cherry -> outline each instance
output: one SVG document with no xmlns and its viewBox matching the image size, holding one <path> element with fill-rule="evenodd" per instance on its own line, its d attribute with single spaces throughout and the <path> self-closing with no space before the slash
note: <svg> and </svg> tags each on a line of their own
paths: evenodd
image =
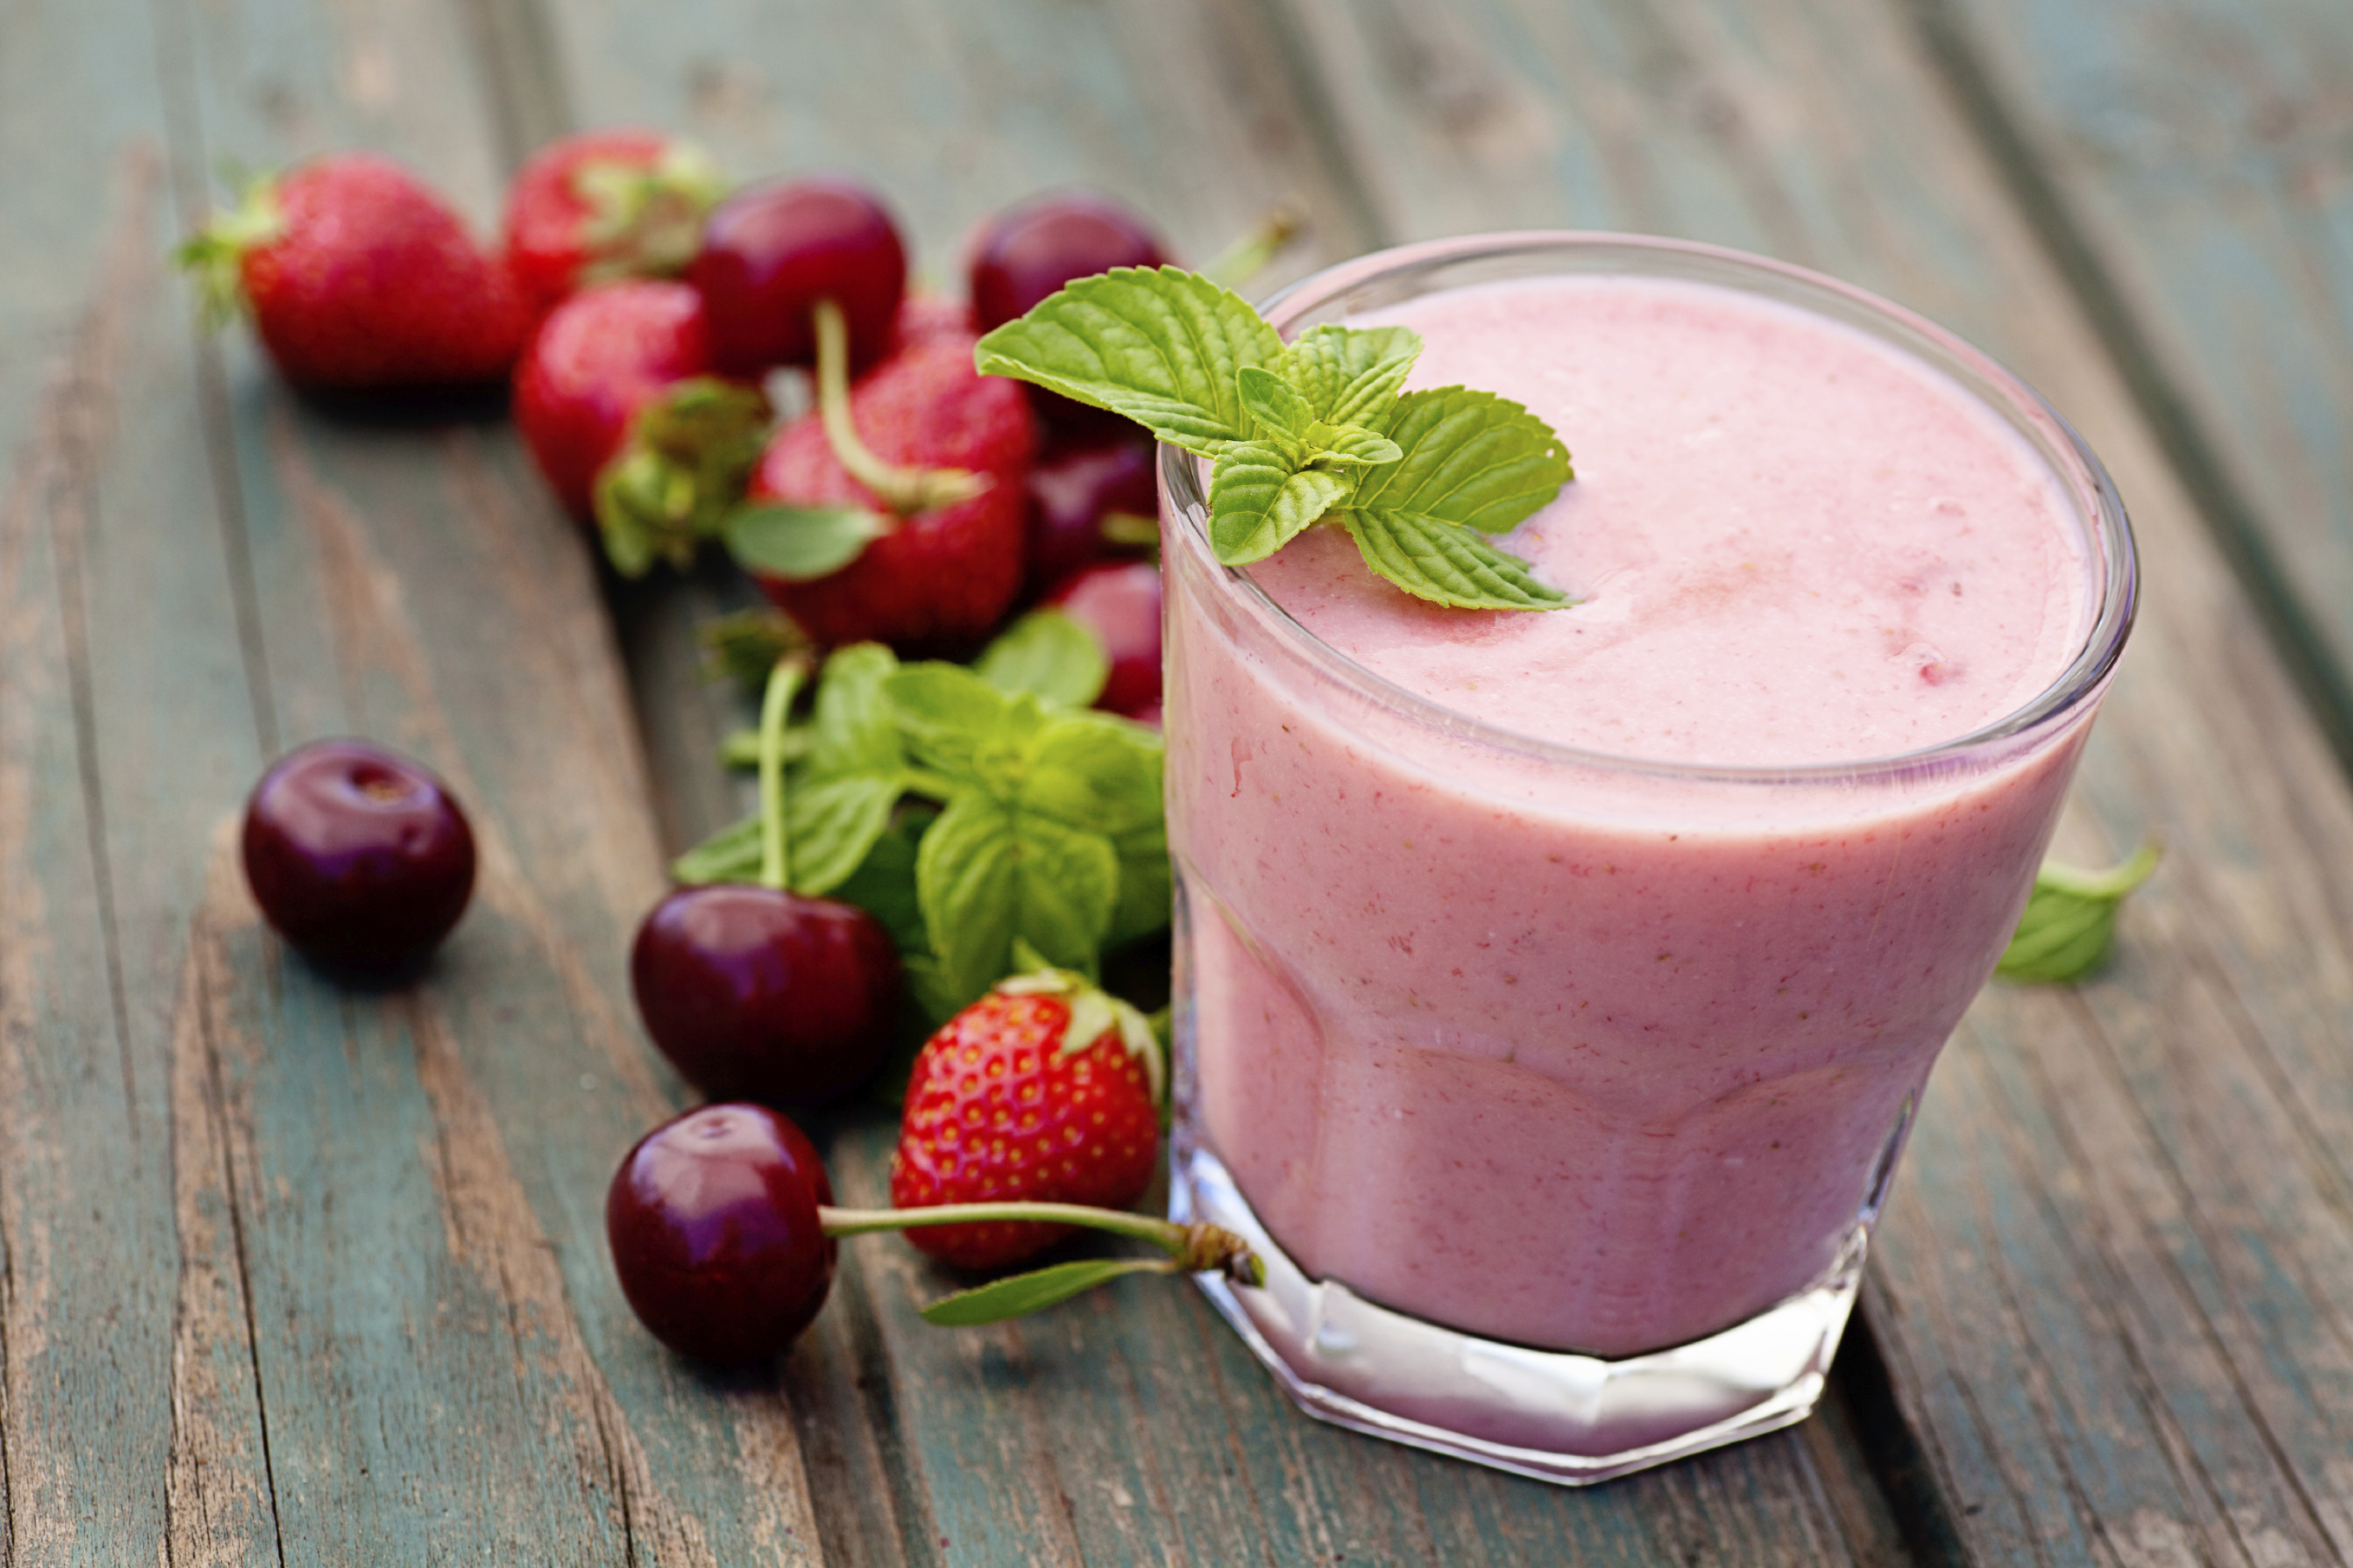
<svg viewBox="0 0 2353 1568">
<path fill-rule="evenodd" d="M 248 884 L 263 915 L 294 949 L 316 962 L 363 974 L 388 974 L 422 959 L 454 926 L 469 902 L 476 868 L 475 845 L 468 820 L 442 781 L 417 761 L 363 741 L 329 739 L 298 748 L 271 765 L 247 804 L 241 853 Z"/>
<path fill-rule="evenodd" d="M 717 1104 L 692 1110 L 649 1132 L 624 1159 L 609 1187 L 605 1213 L 608 1242 L 624 1296 L 650 1333 L 680 1354 L 714 1363 L 764 1359 L 783 1351 L 821 1308 L 831 1284 L 839 1247 L 821 1224 L 819 1207 L 832 1204 L 829 1181 L 815 1149 L 799 1129 L 781 1114 L 755 1104 Z"/>
<path fill-rule="evenodd" d="M 1108 443 L 1073 445 L 1050 450 L 1029 473 L 1028 573 L 1033 588 L 1056 584 L 1104 553 L 1103 518 L 1109 512 L 1123 512 L 1149 521 L 1157 516 L 1154 443 L 1129 432 Z"/>
<path fill-rule="evenodd" d="M 818 353 L 812 314 L 819 299 L 837 301 L 847 321 L 850 361 L 860 364 L 881 355 L 905 289 L 906 254 L 889 212 L 875 195 L 846 177 L 819 177 L 753 185 L 718 205 L 707 220 L 702 247 L 687 278 L 703 296 L 714 362 L 723 373 L 750 376 L 779 364 L 810 364 Z"/>
<path fill-rule="evenodd" d="M 836 1098 L 871 1074 L 892 1045 L 901 967 L 892 940 L 874 917 L 855 906 L 748 884 L 720 884 L 678 889 L 659 902 L 641 923 L 631 952 L 631 978 L 638 1006 L 654 1042 L 684 1077 L 712 1098 L 814 1105 Z"/>
<path fill-rule="evenodd" d="M 1136 718 L 1159 707 L 1162 694 L 1161 576 L 1155 563 L 1140 561 L 1107 562 L 1080 571 L 1050 592 L 1044 603 L 1065 613 L 1096 635 L 1111 664 L 1108 679 L 1094 705 L 1099 709 Z"/>
<path fill-rule="evenodd" d="M 1075 191 L 1046 195 L 1004 211 L 983 227 L 972 247 L 968 267 L 969 289 L 977 325 L 985 331 L 1024 314 L 1073 279 L 1121 267 L 1158 267 L 1166 261 L 1164 245 L 1141 217 L 1111 197 L 1090 192 Z"/>
<path fill-rule="evenodd" d="M 1121 267 L 1159 267 L 1168 260 L 1165 246 L 1143 218 L 1110 196 L 1074 190 L 1040 196 L 1000 213 L 977 233 L 968 256 L 968 285 L 976 325 L 984 331 L 1023 315 L 1071 280 Z M 1039 416 L 1064 429 L 1099 433 L 1128 428 L 1122 417 L 1033 387 L 1028 388 Z"/>
</svg>

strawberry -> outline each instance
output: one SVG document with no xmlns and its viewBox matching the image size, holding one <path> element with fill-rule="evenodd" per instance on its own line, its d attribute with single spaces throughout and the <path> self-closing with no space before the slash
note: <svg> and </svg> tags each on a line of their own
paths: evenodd
<svg viewBox="0 0 2353 1568">
<path fill-rule="evenodd" d="M 955 1016 L 925 1043 L 913 1065 L 890 1177 L 892 1205 L 901 1209 L 973 1202 L 1040 1201 L 1128 1207 L 1142 1195 L 1153 1174 L 1158 1131 L 1156 1104 L 1163 1080 L 1158 1043 L 1142 1015 L 1071 972 L 1044 968 L 1006 981 Z M 929 1254 L 962 1267 L 986 1269 L 1015 1262 L 1060 1240 L 1072 1227 L 1056 1224 L 997 1221 L 909 1230 L 909 1241 Z"/>
<path fill-rule="evenodd" d="M 976 374 L 970 333 L 931 322 L 917 338 L 863 378 L 848 396 L 849 418 L 874 459 L 912 468 L 969 470 L 979 481 L 976 493 L 902 516 L 846 468 L 829 439 L 821 413 L 808 414 L 782 430 L 760 461 L 751 487 L 752 500 L 803 509 L 863 509 L 874 516 L 873 536 L 847 565 L 800 580 L 754 569 L 767 595 L 824 646 L 874 639 L 904 648 L 955 648 L 985 637 L 1008 609 L 1021 583 L 1027 501 L 1023 480 L 1037 441 L 1027 397 L 1016 384 Z"/>
<path fill-rule="evenodd" d="M 692 143 L 644 130 L 624 129 L 580 133 L 546 144 L 523 165 L 509 193 L 504 220 L 506 252 L 518 281 L 541 312 L 552 308 L 579 289 L 628 278 L 671 276 L 684 270 L 698 248 L 704 216 L 726 189 L 710 156 Z"/>
<path fill-rule="evenodd" d="M 659 550 L 682 564 L 737 500 L 769 426 L 769 407 L 759 389 L 712 376 L 702 298 L 690 285 L 670 280 L 638 279 L 589 289 L 563 301 L 547 316 L 516 368 L 513 415 L 539 468 L 572 515 L 599 523 L 615 566 L 630 576 L 642 573 Z"/>
<path fill-rule="evenodd" d="M 223 317 L 241 300 L 251 310 L 263 344 L 284 376 L 300 385 L 355 389 L 478 383 L 504 375 L 530 329 L 530 312 L 507 265 L 475 244 L 457 213 L 407 171 L 387 159 L 367 153 L 324 156 L 250 185 L 237 211 L 217 220 L 180 249 L 179 261 L 200 277 L 210 315 Z"/>
</svg>

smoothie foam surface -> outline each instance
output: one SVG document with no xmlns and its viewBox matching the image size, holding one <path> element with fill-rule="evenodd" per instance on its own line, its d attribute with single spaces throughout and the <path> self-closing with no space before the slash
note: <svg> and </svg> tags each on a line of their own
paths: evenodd
<svg viewBox="0 0 2353 1568">
<path fill-rule="evenodd" d="M 1463 611 L 1424 605 L 1371 574 L 1342 531 L 1318 527 L 1250 573 L 1296 621 L 1366 669 L 1468 717 L 1524 735 L 1616 756 L 1700 765 L 1801 765 L 1891 756 L 1963 736 L 2024 706 L 2055 679 L 2080 646 L 2093 614 L 2093 574 L 2057 478 L 2024 440 L 1936 371 L 1843 324 L 1730 289 L 1664 279 L 1559 278 L 1466 287 L 1350 321 L 1414 327 L 1426 342 L 1409 387 L 1469 384 L 1521 402 L 1564 434 L 1577 472 L 1556 501 L 1498 541 L 1584 603 L 1555 612 Z"/>
</svg>

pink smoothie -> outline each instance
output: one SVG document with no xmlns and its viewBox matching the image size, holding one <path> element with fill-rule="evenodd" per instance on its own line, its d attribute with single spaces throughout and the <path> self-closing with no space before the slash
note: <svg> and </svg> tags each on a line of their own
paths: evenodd
<svg viewBox="0 0 2353 1568">
<path fill-rule="evenodd" d="M 1251 572 L 1272 602 L 1359 668 L 1448 710 L 1532 740 L 1510 744 L 1322 672 L 1275 616 L 1229 588 L 1174 526 L 1167 713 L 1170 832 L 1184 889 L 1196 1070 L 1190 1119 L 1277 1241 L 1307 1271 L 1389 1307 L 1496 1340 L 1613 1356 L 1683 1342 L 1743 1321 L 1820 1278 L 1854 1234 L 1941 1045 L 1989 972 L 2023 902 L 2082 737 L 2084 719 L 1954 761 L 1859 779 L 1829 767 L 1922 750 L 1993 724 L 2049 689 L 2085 642 L 2098 585 L 2067 491 L 2029 445 L 1938 372 L 1845 326 L 1726 289 L 1655 279 L 1553 278 L 1439 293 L 1381 314 L 1427 340 L 1414 385 L 1472 384 L 1523 401 L 1564 436 L 1578 474 L 1558 500 L 1502 542 L 1584 603 L 1555 613 L 1464 612 L 1423 605 L 1371 575 L 1345 532 L 1319 527 Z M 1793 769 L 1779 782 L 1705 769 Z"/>
</svg>

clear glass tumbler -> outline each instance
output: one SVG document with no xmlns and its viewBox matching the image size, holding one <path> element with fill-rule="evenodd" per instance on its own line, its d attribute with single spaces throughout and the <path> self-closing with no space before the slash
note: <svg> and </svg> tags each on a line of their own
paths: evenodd
<svg viewBox="0 0 2353 1568">
<path fill-rule="evenodd" d="M 1933 369 L 2020 434 L 2057 478 L 2083 544 L 2090 631 L 2056 682 L 2001 721 L 1926 750 L 1853 763 L 1774 768 L 1677 766 L 1585 752 L 1500 730 L 1384 680 L 1324 644 L 1208 549 L 1203 466 L 1173 447 L 1162 452 L 1170 838 L 1177 874 L 1174 1217 L 1211 1220 L 1247 1236 L 1270 1268 L 1262 1290 L 1204 1280 L 1219 1310 L 1308 1413 L 1347 1426 L 1557 1482 L 1590 1483 L 1795 1422 L 1813 1407 L 1857 1291 L 1868 1238 L 1933 1062 L 2015 924 L 2133 615 L 2136 565 L 2127 520 L 2101 465 L 2048 404 L 1985 356 L 1920 318 L 1838 282 L 1767 260 L 1694 244 L 1610 235 L 1515 234 L 1415 245 L 1334 267 L 1276 296 L 1266 313 L 1285 336 L 1421 295 L 1493 280 L 1574 273 L 1678 279 L 1749 292 L 1854 327 Z M 1685 961 L 1666 971 L 1592 950 L 1599 920 L 1634 932 L 1672 926 Z M 1501 929 L 1577 960 L 1499 985 L 1483 940 Z M 1662 984 L 1714 1026 L 1669 1053 L 1638 1028 Z M 1422 925 L 1410 943 L 1380 913 L 1425 891 L 1479 917 Z M 1247 793 L 1292 815 L 1279 854 L 1243 824 Z M 1775 980 L 1806 974 L 1815 1006 L 1768 1005 Z M 1505 861 L 1534 870 L 1482 885 L 1469 868 Z M 1419 837 L 1453 847 L 1443 863 L 1399 852 Z M 1463 886 L 1414 889 L 1399 880 L 1460 875 Z"/>
</svg>

